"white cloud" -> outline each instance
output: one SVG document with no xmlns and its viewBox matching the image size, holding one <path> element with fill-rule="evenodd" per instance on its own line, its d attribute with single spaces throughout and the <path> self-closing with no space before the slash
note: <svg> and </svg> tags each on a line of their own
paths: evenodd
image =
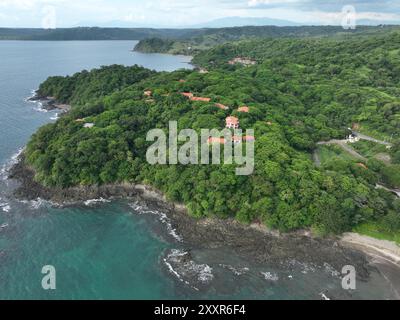
<svg viewBox="0 0 400 320">
<path fill-rule="evenodd" d="M 303 0 L 249 0 L 248 2 L 248 6 L 252 7 L 262 5 L 282 4 L 295 3 L 305 1 Z"/>
<path fill-rule="evenodd" d="M 23 27 L 40 27 L 43 16 L 43 8 L 47 6 L 55 6 L 58 27 L 67 27 L 81 25 L 99 25 L 113 21 L 128 22 L 133 25 L 138 24 L 173 26 L 188 26 L 220 18 L 236 16 L 247 17 L 269 17 L 303 23 L 328 24 L 340 24 L 342 16 L 340 8 L 336 8 L 337 12 L 318 5 L 325 3 L 319 0 L 3 0 L 2 0 L 0 0 L 0 26 Z M 389 21 L 400 20 L 398 8 L 384 13 L 379 12 L 385 10 L 382 4 L 390 0 L 371 0 L 367 2 L 362 0 L 369 5 L 357 14 L 358 19 L 365 19 Z"/>
</svg>

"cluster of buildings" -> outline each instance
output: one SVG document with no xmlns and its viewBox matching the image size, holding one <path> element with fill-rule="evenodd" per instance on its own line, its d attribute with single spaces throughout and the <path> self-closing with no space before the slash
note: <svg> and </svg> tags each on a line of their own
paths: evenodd
<svg viewBox="0 0 400 320">
<path fill-rule="evenodd" d="M 231 129 L 235 130 L 240 128 L 240 120 L 236 117 L 230 116 L 225 119 L 227 129 Z M 187 98 L 191 101 L 201 102 L 205 102 L 207 103 L 211 102 L 211 98 L 205 97 L 196 97 L 193 93 L 189 92 L 182 92 L 181 95 Z M 239 144 L 243 142 L 243 141 L 247 142 L 251 142 L 255 141 L 255 136 L 245 136 L 241 137 L 237 136 L 233 136 L 231 141 L 235 144 Z M 225 138 L 210 137 L 207 142 L 210 144 L 226 144 L 227 142 Z M 247 106 L 242 106 L 237 109 L 238 112 L 245 113 L 249 113 L 251 109 Z M 221 103 L 215 103 L 215 106 L 223 110 L 229 110 L 229 107 Z M 152 97 L 153 91 L 149 90 L 144 91 L 144 96 L 148 97 Z M 182 79 L 178 81 L 184 84 L 185 80 Z"/>
<path fill-rule="evenodd" d="M 245 66 L 249 66 L 256 65 L 257 63 L 256 61 L 248 58 L 240 57 L 236 57 L 228 62 L 228 64 L 233 65 L 237 64 L 241 64 Z"/>
</svg>

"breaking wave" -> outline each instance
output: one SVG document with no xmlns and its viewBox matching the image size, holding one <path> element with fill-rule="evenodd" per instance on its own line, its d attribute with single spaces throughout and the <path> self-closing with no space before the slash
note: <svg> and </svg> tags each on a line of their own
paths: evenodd
<svg viewBox="0 0 400 320">
<path fill-rule="evenodd" d="M 171 221 L 166 214 L 160 211 L 156 210 L 150 210 L 144 205 L 138 203 L 140 202 L 135 202 L 137 203 L 129 204 L 129 205 L 134 211 L 141 215 L 144 214 L 152 214 L 158 217 L 159 221 L 167 227 L 168 232 L 175 240 L 179 242 L 183 242 L 183 238 L 178 234 L 176 230 L 172 225 Z"/>
<path fill-rule="evenodd" d="M 227 269 L 233 273 L 234 275 L 239 276 L 240 276 L 249 272 L 250 270 L 250 269 L 246 267 L 242 268 L 236 268 L 230 265 L 220 264 L 219 266 L 225 269 Z"/>
<path fill-rule="evenodd" d="M 198 291 L 199 289 L 191 284 L 191 282 L 195 282 L 199 285 L 206 285 L 210 283 L 214 278 L 213 271 L 212 267 L 206 264 L 198 264 L 193 261 L 189 253 L 183 250 L 173 249 L 171 252 L 164 260 L 165 265 L 168 267 L 169 272 L 175 276 L 180 281 L 190 286 L 194 289 Z"/>
<path fill-rule="evenodd" d="M 7 203 L 0 203 L 0 207 L 2 211 L 7 213 L 11 211 L 11 206 Z"/>
<path fill-rule="evenodd" d="M 272 281 L 276 282 L 277 281 L 279 280 L 279 276 L 277 274 L 270 272 L 262 272 L 260 273 L 264 276 L 265 280 Z"/>
<path fill-rule="evenodd" d="M 91 206 L 101 203 L 99 204 L 104 203 L 109 203 L 112 201 L 102 198 L 98 198 L 100 199 L 93 199 L 85 201 L 84 204 L 87 206 Z"/>
<path fill-rule="evenodd" d="M 26 148 L 20 148 L 6 163 L 1 166 L 0 171 L 0 180 L 4 180 L 3 181 L 7 180 L 8 176 L 8 172 L 11 168 L 13 166 L 18 163 L 18 159 L 25 149 Z"/>
</svg>

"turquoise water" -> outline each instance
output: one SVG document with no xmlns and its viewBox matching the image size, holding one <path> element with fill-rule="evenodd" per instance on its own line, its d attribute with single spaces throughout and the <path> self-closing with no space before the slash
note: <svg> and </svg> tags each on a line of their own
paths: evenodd
<svg viewBox="0 0 400 320">
<path fill-rule="evenodd" d="M 188 57 L 141 54 L 130 52 L 136 43 L 130 41 L 94 42 L 26 42 L 0 41 L 0 253 L 0 299 L 189 299 L 193 298 L 256 299 L 320 299 L 323 292 L 341 296 L 340 280 L 329 268 L 315 270 L 298 262 L 290 273 L 274 269 L 269 266 L 253 266 L 235 256 L 232 252 L 219 250 L 192 250 L 192 260 L 180 271 L 173 265 L 174 259 L 190 249 L 171 235 L 171 227 L 162 212 L 139 205 L 130 200 L 105 203 L 90 202 L 67 208 L 57 208 L 43 201 L 20 202 L 12 197 L 13 183 L 6 180 L 6 170 L 15 159 L 15 155 L 25 144 L 38 127 L 53 120 L 57 112 L 41 112 L 35 104 L 24 101 L 48 76 L 71 74 L 82 70 L 116 63 L 128 65 L 139 64 L 153 69 L 169 71 L 188 66 Z M 360 291 L 355 293 L 353 297 L 372 298 L 390 297 L 390 292 L 382 279 L 377 276 L 376 281 L 360 284 Z M 41 288 L 42 277 L 41 270 L 44 265 L 53 265 L 56 269 L 57 290 L 46 291 Z M 203 284 L 199 290 L 193 283 L 186 283 L 182 276 L 186 272 L 192 272 Z"/>
<path fill-rule="evenodd" d="M 39 202 L 21 203 L 10 197 L 12 186 L 3 179 L 6 173 L 2 172 L 0 176 L 0 227 L 0 259 L 0 299 L 70 299 L 87 298 L 100 299 L 104 298 L 145 299 L 173 298 L 173 280 L 165 277 L 159 264 L 160 257 L 167 244 L 151 233 L 145 220 L 116 204 L 107 204 L 102 206 L 61 209 L 57 209 Z M 166 55 L 132 53 L 135 41 L 51 42 L 34 42 L 0 41 L 0 168 L 9 161 L 25 144 L 38 127 L 53 120 L 57 112 L 40 112 L 36 105 L 25 101 L 47 76 L 72 74 L 85 69 L 91 69 L 102 65 L 119 64 L 130 65 L 137 64 L 161 71 L 170 71 L 181 68 L 190 68 L 188 57 L 177 57 Z M 57 290 L 49 293 L 41 288 L 42 270 L 43 265 L 54 265 L 57 271 Z"/>
</svg>

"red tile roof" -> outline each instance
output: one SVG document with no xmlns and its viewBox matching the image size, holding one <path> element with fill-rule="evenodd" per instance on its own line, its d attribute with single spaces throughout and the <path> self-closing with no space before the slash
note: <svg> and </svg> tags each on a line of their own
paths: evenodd
<svg viewBox="0 0 400 320">
<path fill-rule="evenodd" d="M 191 100 L 194 101 L 209 102 L 211 101 L 211 98 L 199 97 L 192 97 Z"/>
<path fill-rule="evenodd" d="M 217 103 L 214 105 L 223 110 L 228 110 L 229 108 L 229 107 L 224 105 L 220 103 Z"/>
<path fill-rule="evenodd" d="M 193 96 L 193 93 L 188 92 L 184 92 L 180 94 L 182 95 L 189 98 L 193 98 L 194 94 Z"/>
<path fill-rule="evenodd" d="M 239 124 L 239 119 L 235 117 L 231 116 L 226 118 L 226 121 L 227 125 L 228 123 L 233 124 Z"/>
<path fill-rule="evenodd" d="M 243 138 L 242 140 L 242 137 L 238 136 L 234 136 L 233 135 L 232 140 L 234 143 L 238 142 L 242 142 Z"/>
<path fill-rule="evenodd" d="M 357 166 L 361 167 L 365 169 L 369 169 L 368 168 L 365 164 L 361 163 L 357 163 Z"/>
<path fill-rule="evenodd" d="M 239 108 L 238 111 L 240 112 L 249 113 L 250 109 L 250 108 L 246 106 L 243 106 Z"/>
<path fill-rule="evenodd" d="M 243 140 L 248 142 L 255 141 L 255 137 L 253 136 L 245 136 L 244 135 Z"/>
<path fill-rule="evenodd" d="M 214 144 L 218 143 L 221 144 L 225 144 L 226 142 L 225 138 L 211 137 L 209 137 L 208 142 L 208 144 Z"/>
</svg>

